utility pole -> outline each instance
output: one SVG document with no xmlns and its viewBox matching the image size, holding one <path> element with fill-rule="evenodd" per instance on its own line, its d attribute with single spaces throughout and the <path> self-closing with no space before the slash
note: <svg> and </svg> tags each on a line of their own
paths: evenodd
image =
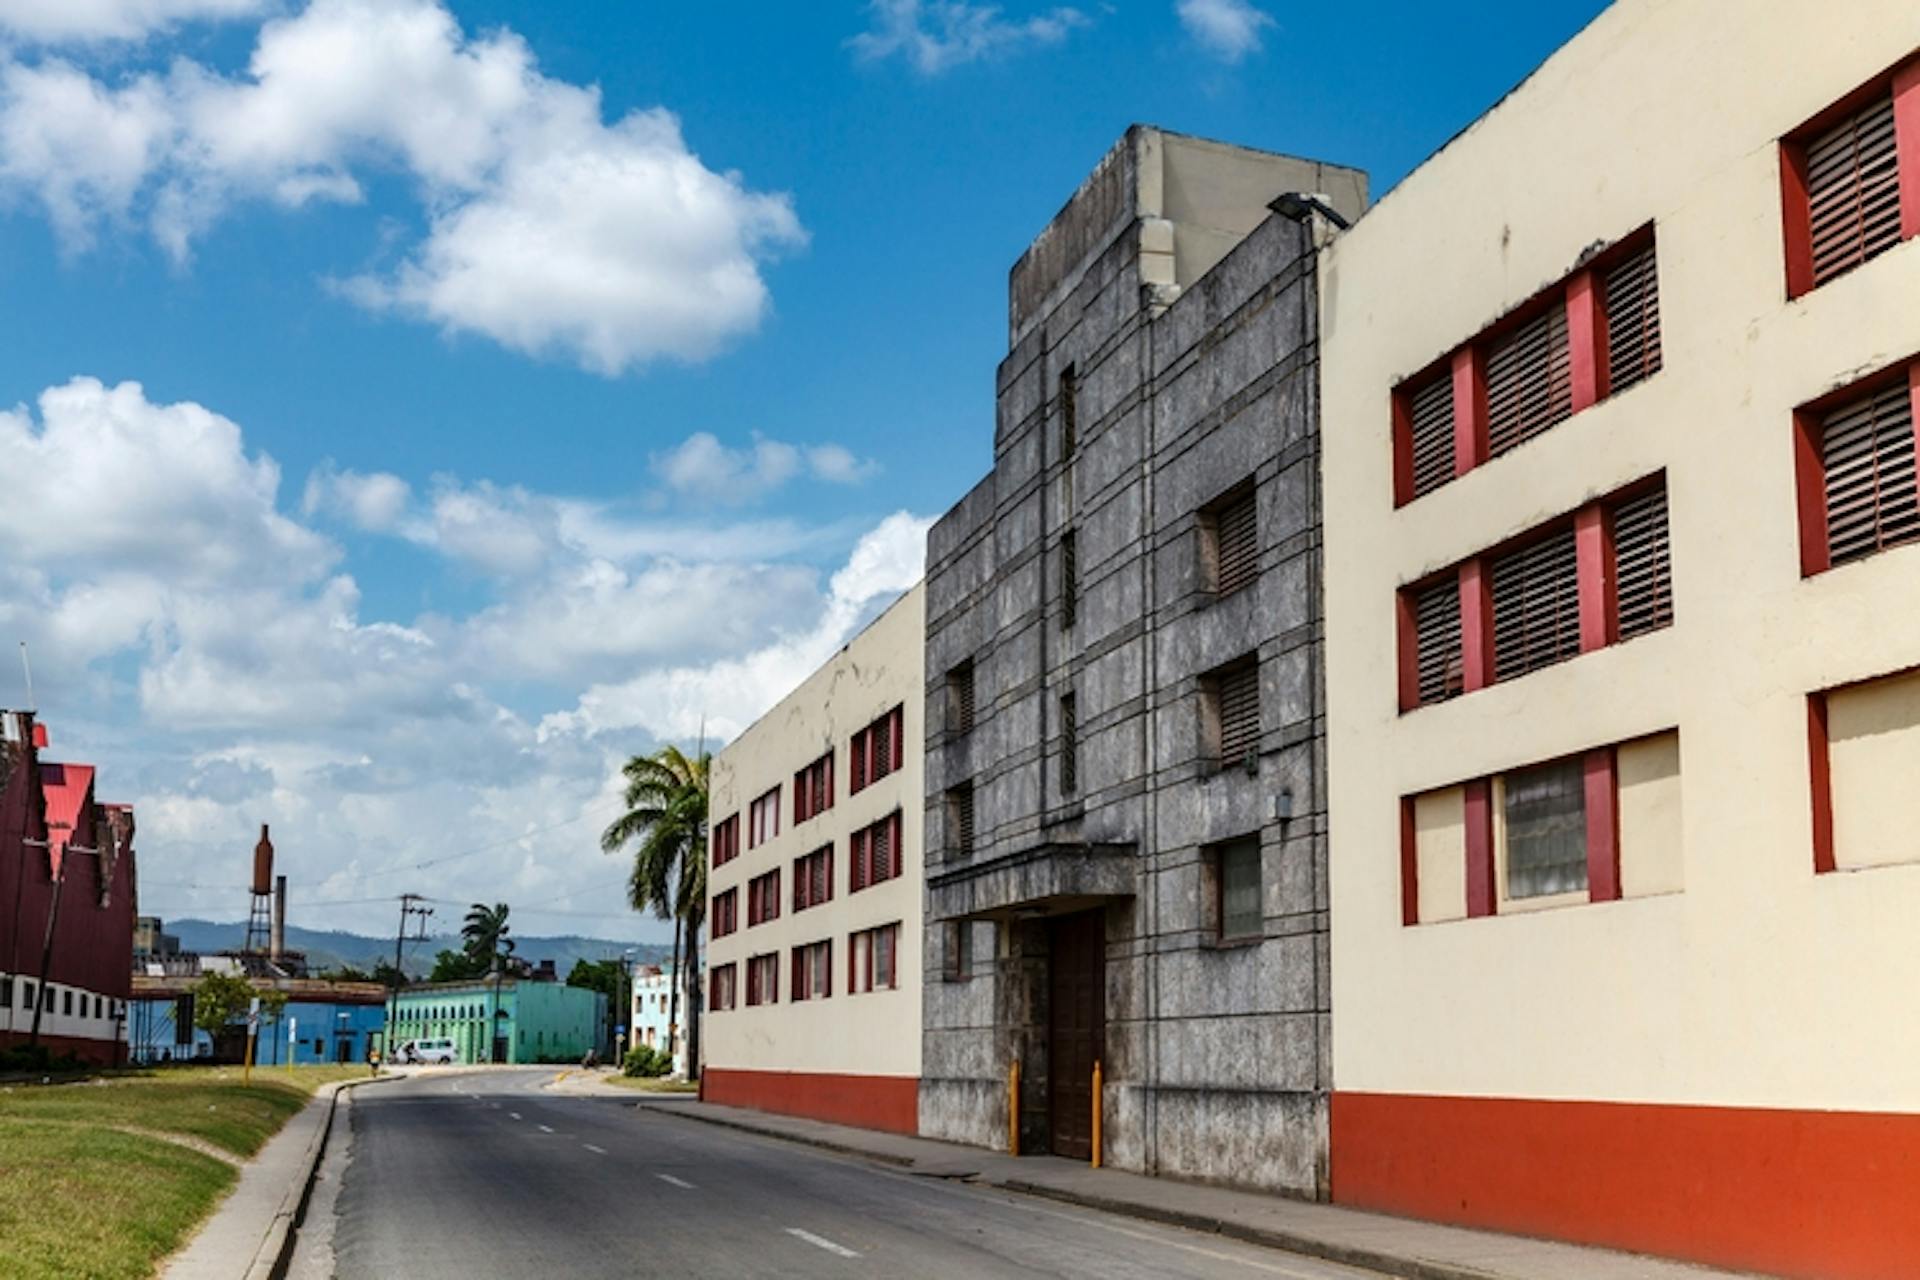
<svg viewBox="0 0 1920 1280">
<path fill-rule="evenodd" d="M 398 995 L 405 980 L 403 965 L 404 943 L 409 940 L 407 930 L 409 917 L 417 917 L 419 921 L 419 933 L 411 940 L 424 941 L 426 937 L 426 919 L 433 913 L 431 908 L 416 905 L 427 900 L 420 895 L 405 892 L 400 899 L 400 916 L 396 934 L 396 944 L 392 993 L 387 1021 L 385 1058 L 390 1062 L 394 1056 L 394 1028 L 397 1021 Z"/>
</svg>

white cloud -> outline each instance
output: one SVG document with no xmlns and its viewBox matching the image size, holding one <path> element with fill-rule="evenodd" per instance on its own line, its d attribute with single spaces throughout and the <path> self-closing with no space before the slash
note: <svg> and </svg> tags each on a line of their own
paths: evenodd
<svg viewBox="0 0 1920 1280">
<path fill-rule="evenodd" d="M 135 39 L 188 22 L 236 19 L 257 13 L 264 8 L 264 0 L 0 0 L 0 30 L 30 41 L 45 43 L 78 42 Z"/>
<path fill-rule="evenodd" d="M 957 0 L 871 0 L 872 27 L 848 42 L 861 59 L 878 61 L 897 55 L 905 58 L 919 73 L 931 76 L 970 62 L 1007 55 L 1027 47 L 1060 44 L 1073 29 L 1088 25 L 1089 19 L 1076 9 L 1062 6 L 1023 20 L 1005 18 L 999 6 L 968 3 Z"/>
<path fill-rule="evenodd" d="M 451 334 L 476 334 L 526 354 L 568 359 L 609 376 L 664 358 L 698 360 L 757 327 L 769 304 L 763 264 L 806 238 L 788 195 L 752 191 L 738 173 L 711 170 L 688 146 L 675 115 L 658 107 L 606 121 L 599 91 L 544 76 L 524 41 L 505 29 L 470 38 L 438 0 L 315 0 L 299 13 L 264 25 L 244 74 L 227 76 L 188 60 L 110 83 L 59 60 L 0 69 L 0 185 L 42 203 L 68 251 L 85 248 L 103 223 L 141 223 L 182 264 L 200 237 L 239 201 L 288 207 L 363 199 L 363 177 L 396 170 L 411 179 L 426 218 L 426 235 L 395 264 L 336 282 L 339 292 L 364 306 L 424 320 Z"/>
<path fill-rule="evenodd" d="M 1228 63 L 1236 63 L 1262 48 L 1262 30 L 1276 25 L 1275 19 L 1246 0 L 1178 0 L 1176 8 L 1180 21 L 1195 41 L 1210 54 Z"/>
<path fill-rule="evenodd" d="M 412 500 L 412 488 L 400 477 L 387 473 L 362 474 L 349 470 L 338 470 L 330 461 L 310 474 L 304 492 L 301 513 L 309 517 L 322 512 L 342 517 L 359 529 L 370 532 L 387 532 L 396 528 Z"/>
<path fill-rule="evenodd" d="M 871 460 L 862 460 L 838 444 L 799 446 L 754 435 L 750 446 L 739 450 L 725 446 L 710 432 L 697 432 L 670 450 L 650 458 L 651 468 L 668 488 L 687 497 L 726 504 L 743 504 L 764 497 L 804 472 L 816 479 L 835 484 L 855 484 L 873 475 L 879 468 Z"/>
</svg>

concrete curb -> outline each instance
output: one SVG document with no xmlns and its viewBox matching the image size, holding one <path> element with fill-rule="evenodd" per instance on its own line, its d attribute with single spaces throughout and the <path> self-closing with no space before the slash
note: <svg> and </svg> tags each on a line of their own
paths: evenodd
<svg viewBox="0 0 1920 1280">
<path fill-rule="evenodd" d="M 752 1134 L 883 1163 L 896 1167 L 911 1167 L 916 1163 L 912 1158 L 877 1152 L 857 1145 L 809 1135 L 802 1135 L 731 1119 L 690 1113 L 667 1104 L 636 1102 L 636 1108 L 657 1109 L 685 1120 Z"/>
<path fill-rule="evenodd" d="M 386 1076 L 339 1082 L 323 1086 L 316 1093 L 314 1106 L 320 1104 L 319 1094 L 324 1092 L 326 1113 L 309 1144 L 304 1160 L 304 1171 L 287 1190 L 245 1274 L 246 1280 L 282 1280 L 290 1262 L 298 1228 L 309 1202 L 320 1164 L 325 1154 L 340 1093 L 345 1090 L 402 1077 Z"/>
</svg>

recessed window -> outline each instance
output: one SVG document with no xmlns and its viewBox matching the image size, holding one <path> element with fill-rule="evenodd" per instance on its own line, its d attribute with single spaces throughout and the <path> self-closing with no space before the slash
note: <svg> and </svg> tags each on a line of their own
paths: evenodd
<svg viewBox="0 0 1920 1280">
<path fill-rule="evenodd" d="M 780 788 L 775 786 L 753 801 L 749 808 L 749 824 L 748 849 L 754 848 L 779 834 Z"/>
<path fill-rule="evenodd" d="M 1818 426 L 1827 565 L 1843 564 L 1920 538 L 1920 506 L 1916 502 L 1916 444 L 1913 419 L 1913 392 L 1904 378 L 1880 390 L 1841 404 L 1820 417 Z"/>
<path fill-rule="evenodd" d="M 850 839 L 850 892 L 861 891 L 875 884 L 901 876 L 903 868 L 903 857 L 901 849 L 902 815 L 897 811 L 854 833 Z"/>
<path fill-rule="evenodd" d="M 792 948 L 791 1000 L 797 1002 L 831 997 L 832 991 L 831 940 L 825 940 Z"/>
<path fill-rule="evenodd" d="M 1203 727 L 1209 753 L 1220 769 L 1242 767 L 1251 772 L 1256 769 L 1261 732 L 1258 659 L 1248 657 L 1218 670 L 1202 680 Z"/>
<path fill-rule="evenodd" d="M 968 659 L 950 670 L 946 680 L 947 700 L 947 725 L 949 734 L 956 735 L 969 732 L 975 724 L 975 668 L 972 660 Z"/>
<path fill-rule="evenodd" d="M 1264 926 L 1261 847 L 1257 837 L 1249 837 L 1219 845 L 1214 853 L 1218 894 L 1218 936 L 1221 941 L 1241 941 L 1261 937 Z"/>
<path fill-rule="evenodd" d="M 780 917 L 780 870 L 777 868 L 752 879 L 748 885 L 748 926 L 752 927 Z"/>
<path fill-rule="evenodd" d="M 1058 400 L 1060 424 L 1061 456 L 1063 460 L 1072 458 L 1077 450 L 1077 373 L 1074 365 L 1068 364 L 1059 375 Z"/>
<path fill-rule="evenodd" d="M 949 920 L 942 925 L 943 979 L 949 982 L 963 982 L 970 979 L 972 966 L 972 922 L 967 920 Z"/>
<path fill-rule="evenodd" d="M 793 868 L 793 909 L 797 912 L 831 901 L 833 885 L 832 859 L 833 849 L 831 844 L 795 860 Z"/>
<path fill-rule="evenodd" d="M 850 793 L 856 793 L 901 768 L 904 761 L 904 735 L 903 706 L 896 706 L 853 735 L 850 747 L 851 766 Z"/>
<path fill-rule="evenodd" d="M 1079 785 L 1079 741 L 1077 703 L 1077 695 L 1070 693 L 1062 696 L 1060 700 L 1060 789 L 1065 796 L 1077 793 Z"/>
<path fill-rule="evenodd" d="M 895 988 L 897 984 L 897 947 L 899 936 L 899 925 L 896 923 L 855 933 L 849 936 L 849 992 L 861 993 Z"/>
<path fill-rule="evenodd" d="M 974 852 L 975 843 L 974 784 L 969 780 L 947 790 L 946 797 L 946 811 L 948 827 L 948 847 L 952 857 L 968 857 Z"/>
<path fill-rule="evenodd" d="M 711 935 L 716 938 L 730 935 L 738 929 L 738 888 L 730 888 L 713 897 L 711 909 Z"/>
<path fill-rule="evenodd" d="M 833 752 L 827 753 L 794 774 L 794 820 L 796 825 L 830 809 L 833 804 Z"/>
<path fill-rule="evenodd" d="M 1584 771 L 1578 757 L 1504 774 L 1502 808 L 1506 849 L 1506 889 L 1508 898 L 1520 899 L 1587 890 L 1588 866 Z"/>
<path fill-rule="evenodd" d="M 1657 263 L 1654 247 L 1650 244 L 1606 273 L 1602 284 L 1607 337 L 1607 393 L 1617 393 L 1655 374 L 1662 366 L 1662 355 Z"/>
<path fill-rule="evenodd" d="M 1073 627 L 1077 619 L 1078 587 L 1077 531 L 1069 528 L 1061 536 L 1059 547 L 1061 594 L 1061 624 L 1064 629 Z"/>
<path fill-rule="evenodd" d="M 1450 369 L 1443 368 L 1405 393 L 1406 432 L 1409 436 L 1411 498 L 1424 495 L 1455 477 L 1454 379 Z"/>
<path fill-rule="evenodd" d="M 1574 530 L 1568 528 L 1494 560 L 1491 567 L 1494 679 L 1505 681 L 1576 656 L 1580 651 L 1579 588 Z"/>
<path fill-rule="evenodd" d="M 730 861 L 739 854 L 739 815 L 735 813 L 713 827 L 711 837 L 711 865 L 717 867 Z"/>
<path fill-rule="evenodd" d="M 754 1006 L 778 1003 L 779 956 L 777 952 L 750 957 L 747 963 L 747 1006 Z"/>
<path fill-rule="evenodd" d="M 1257 515 L 1257 492 L 1250 479 L 1236 488 L 1201 513 L 1200 523 L 1203 578 L 1208 590 L 1223 598 L 1253 584 L 1258 578 L 1260 552 Z"/>
</svg>

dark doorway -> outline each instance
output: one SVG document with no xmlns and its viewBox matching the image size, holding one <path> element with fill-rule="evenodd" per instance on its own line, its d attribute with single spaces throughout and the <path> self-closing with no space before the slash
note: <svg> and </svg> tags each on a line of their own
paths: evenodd
<svg viewBox="0 0 1920 1280">
<path fill-rule="evenodd" d="M 336 1061 L 341 1064 L 346 1064 L 352 1062 L 352 1040 L 350 1036 L 338 1036 L 336 1044 Z"/>
<path fill-rule="evenodd" d="M 1058 917 L 1049 925 L 1048 1104 L 1052 1153 L 1083 1160 L 1091 1156 L 1092 1116 L 1092 1067 L 1103 1051 L 1104 1023 L 1104 912 L 1097 910 Z"/>
</svg>

